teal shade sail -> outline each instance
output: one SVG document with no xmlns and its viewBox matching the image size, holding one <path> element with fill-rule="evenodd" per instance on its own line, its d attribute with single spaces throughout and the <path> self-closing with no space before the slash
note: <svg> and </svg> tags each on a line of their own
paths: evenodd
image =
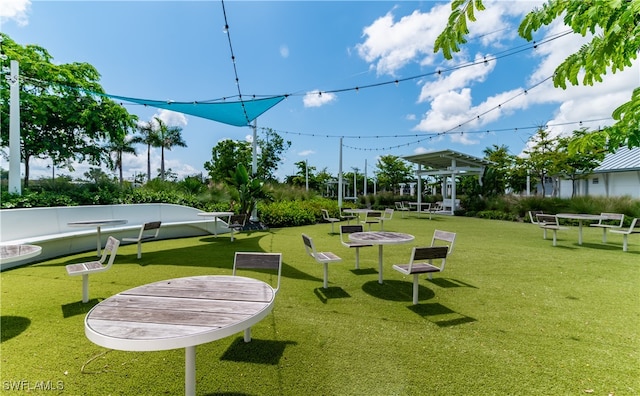
<svg viewBox="0 0 640 396">
<path fill-rule="evenodd" d="M 105 94 L 109 97 L 113 99 L 155 107 L 204 118 L 230 125 L 237 126 L 248 126 L 252 121 L 265 112 L 285 99 L 286 95 L 277 96 L 265 98 L 240 101 L 233 101 L 199 102 L 197 101 L 189 102 L 162 101 L 127 97 Z"/>
</svg>

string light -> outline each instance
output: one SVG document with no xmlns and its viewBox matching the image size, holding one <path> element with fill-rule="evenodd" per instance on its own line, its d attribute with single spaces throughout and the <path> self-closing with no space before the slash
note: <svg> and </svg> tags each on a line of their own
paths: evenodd
<svg viewBox="0 0 640 396">
<path fill-rule="evenodd" d="M 242 99 L 242 95 L 239 80 L 237 68 L 235 55 L 233 49 L 231 38 L 231 35 L 229 31 L 229 27 L 224 0 L 221 1 L 225 24 L 225 30 L 227 35 L 231 57 L 235 78 L 235 80 L 238 92 L 238 98 L 241 103 L 241 106 L 243 110 L 244 115 L 248 125 L 251 123 L 250 119 L 247 113 L 246 108 Z"/>
</svg>

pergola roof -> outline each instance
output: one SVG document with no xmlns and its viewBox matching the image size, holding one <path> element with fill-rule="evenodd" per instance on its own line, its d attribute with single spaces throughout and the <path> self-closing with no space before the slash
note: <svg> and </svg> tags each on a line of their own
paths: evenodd
<svg viewBox="0 0 640 396">
<path fill-rule="evenodd" d="M 457 173 L 472 174 L 482 174 L 485 167 L 494 164 L 490 161 L 451 150 L 439 151 L 407 156 L 402 157 L 407 161 L 421 165 L 421 169 L 418 174 L 424 175 L 447 174 Z M 453 165 L 455 159 L 455 168 Z"/>
</svg>

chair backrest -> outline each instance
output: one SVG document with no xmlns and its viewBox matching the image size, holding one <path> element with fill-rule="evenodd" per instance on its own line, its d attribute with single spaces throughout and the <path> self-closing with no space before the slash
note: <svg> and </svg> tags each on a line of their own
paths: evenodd
<svg viewBox="0 0 640 396">
<path fill-rule="evenodd" d="M 373 220 L 378 221 L 378 218 L 382 216 L 382 212 L 376 211 L 368 211 L 366 214 L 365 221 L 368 221 Z"/>
<path fill-rule="evenodd" d="M 394 213 L 394 209 L 390 208 L 386 208 L 384 211 L 384 215 L 381 217 L 385 220 L 389 220 L 392 219 L 393 213 Z"/>
<path fill-rule="evenodd" d="M 538 220 L 536 216 L 539 214 L 543 214 L 543 211 L 535 210 L 528 212 L 530 220 L 532 224 L 537 224 L 538 222 Z"/>
<path fill-rule="evenodd" d="M 328 221 L 330 216 L 329 215 L 327 210 L 325 209 L 321 209 L 323 218 L 326 221 Z"/>
<path fill-rule="evenodd" d="M 456 233 L 445 231 L 435 229 L 434 233 L 432 238 L 431 247 L 441 246 L 445 246 L 448 250 L 448 254 L 452 253 L 456 236 Z"/>
<path fill-rule="evenodd" d="M 104 268 L 105 270 L 111 267 L 115 259 L 120 242 L 119 240 L 111 236 L 109 236 L 103 250 L 102 255 L 99 261 L 103 266 L 106 259 L 109 255 L 109 261 L 108 259 L 107 264 Z"/>
<path fill-rule="evenodd" d="M 599 220 L 598 224 L 603 225 L 609 225 L 618 227 L 622 227 L 624 222 L 624 214 L 614 213 L 602 213 L 600 214 L 603 218 Z"/>
<path fill-rule="evenodd" d="M 307 235 L 303 233 L 302 236 L 303 241 L 305 248 L 307 254 L 312 257 L 315 258 L 316 254 L 316 252 L 314 244 L 312 238 Z"/>
<path fill-rule="evenodd" d="M 431 209 L 435 211 L 438 210 L 442 210 L 444 209 L 442 201 L 438 201 L 436 203 L 435 201 L 433 208 Z"/>
<path fill-rule="evenodd" d="M 161 221 L 156 221 L 152 222 L 148 222 L 142 225 L 139 237 L 141 239 L 146 236 L 147 237 L 153 236 L 154 238 L 157 237 L 160 229 L 161 223 Z"/>
<path fill-rule="evenodd" d="M 428 247 L 414 247 L 412 250 L 412 255 L 411 260 L 409 264 L 409 272 L 412 272 L 412 268 L 414 264 L 427 262 L 433 266 L 433 259 L 441 259 L 441 263 L 439 267 L 441 272 L 443 271 L 446 263 L 446 259 L 449 250 L 447 246 L 432 246 Z"/>
<path fill-rule="evenodd" d="M 247 215 L 243 214 L 234 214 L 229 217 L 229 226 L 232 227 L 241 227 L 245 225 Z"/>
<path fill-rule="evenodd" d="M 346 241 L 343 238 L 343 234 L 348 234 L 357 232 L 361 232 L 365 231 L 363 225 L 359 224 L 356 225 L 341 225 L 340 228 L 340 233 L 341 241 L 344 242 Z"/>
<path fill-rule="evenodd" d="M 271 270 L 277 271 L 277 280 L 275 289 L 276 294 L 279 289 L 280 285 L 282 262 L 282 253 L 249 252 L 236 252 L 234 258 L 233 272 L 231 273 L 235 276 L 238 269 L 252 269 L 272 271 Z"/>
<path fill-rule="evenodd" d="M 540 227 L 551 226 L 559 226 L 559 224 L 557 216 L 549 214 L 537 214 L 536 217 L 538 220 L 538 224 Z"/>
<path fill-rule="evenodd" d="M 630 225 L 629 230 L 629 232 L 640 232 L 640 218 L 634 218 Z"/>
<path fill-rule="evenodd" d="M 397 201 L 396 200 L 395 205 L 396 210 L 404 210 L 404 207 L 403 202 Z"/>
</svg>

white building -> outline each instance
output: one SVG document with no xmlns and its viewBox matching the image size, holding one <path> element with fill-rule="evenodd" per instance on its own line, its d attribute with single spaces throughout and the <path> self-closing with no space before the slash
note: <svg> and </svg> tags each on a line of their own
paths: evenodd
<svg viewBox="0 0 640 396">
<path fill-rule="evenodd" d="M 635 199 L 640 199 L 640 147 L 636 147 L 631 149 L 624 147 L 613 153 L 607 154 L 601 164 L 586 178 L 577 181 L 575 195 L 578 196 L 593 196 L 616 197 L 629 196 Z M 564 198 L 570 198 L 572 195 L 572 184 L 571 180 L 560 180 L 559 197 Z"/>
</svg>

